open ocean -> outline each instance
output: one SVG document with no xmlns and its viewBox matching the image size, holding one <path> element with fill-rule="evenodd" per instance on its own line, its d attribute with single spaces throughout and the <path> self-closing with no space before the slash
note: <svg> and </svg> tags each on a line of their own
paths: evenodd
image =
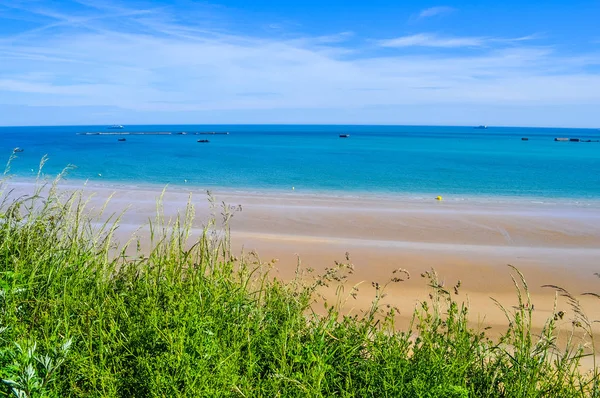
<svg viewBox="0 0 600 398">
<path fill-rule="evenodd" d="M 485 130 L 468 127 L 387 126 L 227 125 L 211 126 L 207 125 L 149 126 L 127 126 L 122 130 L 110 130 L 104 126 L 35 127 L 0 127 L 0 152 L 7 161 L 15 146 L 23 149 L 11 165 L 11 174 L 20 180 L 35 176 L 41 156 L 48 155 L 45 174 L 55 174 L 69 164 L 78 166 L 68 174 L 70 179 L 85 180 L 100 184 L 141 186 L 151 184 L 233 189 L 244 191 L 278 191 L 308 193 L 398 195 L 445 195 L 463 197 L 600 200 L 600 142 L 554 142 L 555 136 L 600 140 L 600 130 L 590 129 L 511 128 L 491 127 Z M 124 135 L 126 142 L 119 142 L 116 135 L 77 135 L 78 132 L 138 132 L 142 131 L 187 132 L 187 135 Z M 191 135 L 201 131 L 228 131 L 230 135 Z M 197 139 L 208 139 L 211 143 L 197 143 Z M 349 138 L 339 138 L 339 134 L 350 134 Z"/>
</svg>

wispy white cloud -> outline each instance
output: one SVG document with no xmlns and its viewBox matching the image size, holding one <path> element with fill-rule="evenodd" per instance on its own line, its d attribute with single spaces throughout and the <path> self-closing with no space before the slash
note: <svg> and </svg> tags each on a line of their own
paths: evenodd
<svg viewBox="0 0 600 398">
<path fill-rule="evenodd" d="M 348 31 L 344 32 L 341 32 L 337 34 L 323 36 L 317 37 L 317 41 L 321 43 L 339 43 L 344 42 L 353 37 L 355 33 Z"/>
<path fill-rule="evenodd" d="M 444 37 L 432 34 L 419 33 L 419 34 L 405 36 L 379 41 L 378 44 L 383 47 L 412 47 L 416 46 L 425 47 L 443 47 L 447 48 L 468 47 L 478 47 L 483 45 L 486 43 L 486 39 L 482 37 Z"/>
<path fill-rule="evenodd" d="M 159 12 L 121 7 L 108 9 L 88 8 L 75 16 L 62 10 L 53 10 L 65 24 L 47 31 L 0 38 L 0 104 L 65 107 L 109 107 L 127 112 L 145 112 L 154 116 L 167 112 L 271 112 L 275 116 L 283 110 L 320 109 L 343 109 L 354 112 L 366 109 L 414 104 L 512 104 L 600 104 L 600 75 L 589 72 L 588 66 L 598 64 L 600 56 L 593 54 L 563 55 L 549 46 L 533 46 L 526 38 L 504 39 L 481 37 L 450 37 L 427 34 L 408 36 L 377 42 L 381 46 L 399 48 L 392 54 L 377 47 L 356 45 L 360 38 L 347 33 L 295 36 L 273 34 L 269 37 L 234 32 L 200 19 L 186 20 L 164 9 Z M 419 51 L 420 47 L 446 48 L 448 51 Z M 451 50 L 471 47 L 467 54 Z M 86 18 L 85 27 L 73 18 Z"/>
<path fill-rule="evenodd" d="M 429 47 L 448 48 L 471 47 L 481 47 L 486 46 L 516 44 L 520 42 L 532 41 L 540 37 L 535 34 L 513 38 L 486 37 L 480 36 L 461 36 L 457 37 L 449 36 L 442 36 L 435 34 L 423 33 L 410 35 L 389 39 L 381 40 L 376 43 L 382 47 L 394 47 L 398 48 L 407 47 Z"/>
<path fill-rule="evenodd" d="M 454 8 L 446 6 L 435 6 L 437 7 L 433 7 L 425 9 L 424 9 L 418 14 L 418 18 L 427 18 L 449 13 L 455 10 L 454 9 Z"/>
</svg>

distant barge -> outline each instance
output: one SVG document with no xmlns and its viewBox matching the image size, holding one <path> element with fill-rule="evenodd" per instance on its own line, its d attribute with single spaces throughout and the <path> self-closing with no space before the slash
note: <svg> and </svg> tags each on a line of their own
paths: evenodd
<svg viewBox="0 0 600 398">
<path fill-rule="evenodd" d="M 589 139 L 587 140 L 583 140 L 579 138 L 578 138 L 558 137 L 554 139 L 554 141 L 559 142 L 583 142 L 587 143 L 596 142 L 600 142 L 600 140 L 593 140 Z"/>
<path fill-rule="evenodd" d="M 115 131 L 103 131 L 99 132 L 80 132 L 76 135 L 208 135 L 229 135 L 229 132 L 167 132 L 137 132 Z"/>
</svg>

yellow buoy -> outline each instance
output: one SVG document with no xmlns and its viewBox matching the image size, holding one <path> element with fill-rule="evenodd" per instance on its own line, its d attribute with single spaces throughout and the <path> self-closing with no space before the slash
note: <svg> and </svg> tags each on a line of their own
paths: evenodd
<svg viewBox="0 0 600 398">
<path fill-rule="evenodd" d="M 438 196 L 437 195 L 436 200 L 441 201 L 443 200 L 442 196 Z"/>
</svg>

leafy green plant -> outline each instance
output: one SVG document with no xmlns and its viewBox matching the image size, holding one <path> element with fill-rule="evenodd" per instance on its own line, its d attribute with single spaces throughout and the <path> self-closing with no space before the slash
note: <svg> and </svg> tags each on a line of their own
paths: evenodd
<svg viewBox="0 0 600 398">
<path fill-rule="evenodd" d="M 14 396 L 19 398 L 42 397 L 47 397 L 56 396 L 56 393 L 52 393 L 51 384 L 54 381 L 56 372 L 64 362 L 72 343 L 70 339 L 62 344 L 59 349 L 54 350 L 52 354 L 41 355 L 36 352 L 37 346 L 35 342 L 26 341 L 21 344 L 15 343 L 15 349 L 11 351 L 4 351 L 3 356 L 8 355 L 12 362 L 7 366 L 3 367 L 3 382 L 7 385 Z"/>
</svg>

